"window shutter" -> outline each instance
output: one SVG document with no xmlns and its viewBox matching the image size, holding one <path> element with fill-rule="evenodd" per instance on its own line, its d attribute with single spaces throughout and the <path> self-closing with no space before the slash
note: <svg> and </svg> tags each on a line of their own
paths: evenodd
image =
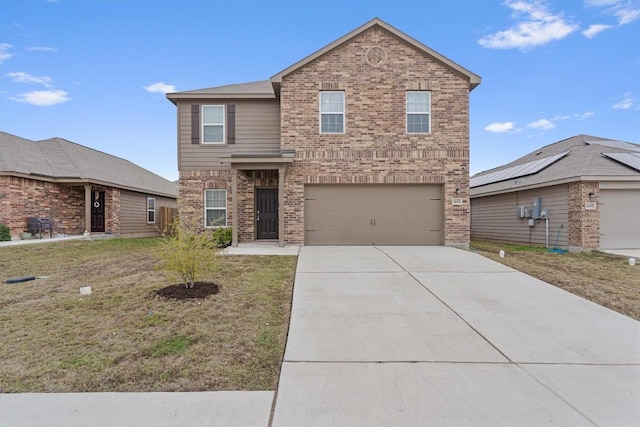
<svg viewBox="0 0 640 427">
<path fill-rule="evenodd" d="M 227 107 L 227 124 L 226 122 L 227 130 L 227 144 L 235 144 L 235 105 L 229 104 Z"/>
<path fill-rule="evenodd" d="M 191 104 L 191 144 L 200 144 L 200 105 L 196 104 Z"/>
</svg>

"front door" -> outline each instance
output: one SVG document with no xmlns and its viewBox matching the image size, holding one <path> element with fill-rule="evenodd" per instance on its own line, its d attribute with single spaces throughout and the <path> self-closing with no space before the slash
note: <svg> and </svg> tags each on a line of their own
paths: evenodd
<svg viewBox="0 0 640 427">
<path fill-rule="evenodd" d="M 105 200 L 105 192 L 103 191 L 92 190 L 91 195 L 91 232 L 105 232 L 105 208 L 104 204 Z"/>
<path fill-rule="evenodd" d="M 256 219 L 257 239 L 278 239 L 278 189 L 274 188 L 256 189 Z"/>
</svg>

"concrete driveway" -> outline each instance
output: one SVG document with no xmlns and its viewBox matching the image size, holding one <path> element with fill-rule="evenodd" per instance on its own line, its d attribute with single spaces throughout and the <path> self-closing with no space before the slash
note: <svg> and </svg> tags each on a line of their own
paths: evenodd
<svg viewBox="0 0 640 427">
<path fill-rule="evenodd" d="M 444 247 L 304 247 L 300 250 L 294 292 L 291 324 L 273 417 L 273 426 L 374 426 L 559 425 L 640 426 L 640 323 L 471 252 Z"/>
</svg>

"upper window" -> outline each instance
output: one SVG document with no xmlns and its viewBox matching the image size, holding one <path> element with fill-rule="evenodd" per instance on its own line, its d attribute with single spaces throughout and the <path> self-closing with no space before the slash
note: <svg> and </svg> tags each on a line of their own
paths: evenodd
<svg viewBox="0 0 640 427">
<path fill-rule="evenodd" d="M 224 115 L 225 117 L 225 107 L 222 105 L 204 105 L 202 108 L 202 143 L 219 144 L 224 144 L 225 126 Z"/>
<path fill-rule="evenodd" d="M 205 190 L 205 227 L 227 227 L 227 205 L 226 190 L 211 189 L 209 190 Z"/>
<path fill-rule="evenodd" d="M 341 91 L 322 91 L 320 94 L 320 133 L 344 133 L 344 110 L 345 94 Z"/>
<path fill-rule="evenodd" d="M 430 92 L 426 91 L 411 91 L 406 93 L 406 111 L 407 133 L 430 133 L 430 115 L 431 101 Z"/>
<path fill-rule="evenodd" d="M 147 223 L 151 224 L 155 223 L 155 213 L 156 215 L 155 208 L 155 198 L 148 197 L 147 200 Z"/>
</svg>

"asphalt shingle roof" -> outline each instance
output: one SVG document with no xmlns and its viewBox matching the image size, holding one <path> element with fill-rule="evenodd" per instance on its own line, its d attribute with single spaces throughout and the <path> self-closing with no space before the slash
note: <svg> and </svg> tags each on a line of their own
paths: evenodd
<svg viewBox="0 0 640 427">
<path fill-rule="evenodd" d="M 488 193 L 514 191 L 523 187 L 542 186 L 555 182 L 576 180 L 591 177 L 596 177 L 600 180 L 631 179 L 640 181 L 640 171 L 612 159 L 603 154 L 616 153 L 640 153 L 640 145 L 638 144 L 585 135 L 578 135 L 540 148 L 514 161 L 493 169 L 473 175 L 472 180 L 492 173 L 563 153 L 570 152 L 566 156 L 535 173 L 527 176 L 516 177 L 506 180 L 473 187 L 470 192 L 472 197 Z"/>
<path fill-rule="evenodd" d="M 25 174 L 50 178 L 94 182 L 153 194 L 177 197 L 177 184 L 159 176 L 129 161 L 59 138 L 54 138 L 41 141 L 34 141 L 18 137 L 4 132 L 0 132 L 0 172 Z"/>
</svg>

